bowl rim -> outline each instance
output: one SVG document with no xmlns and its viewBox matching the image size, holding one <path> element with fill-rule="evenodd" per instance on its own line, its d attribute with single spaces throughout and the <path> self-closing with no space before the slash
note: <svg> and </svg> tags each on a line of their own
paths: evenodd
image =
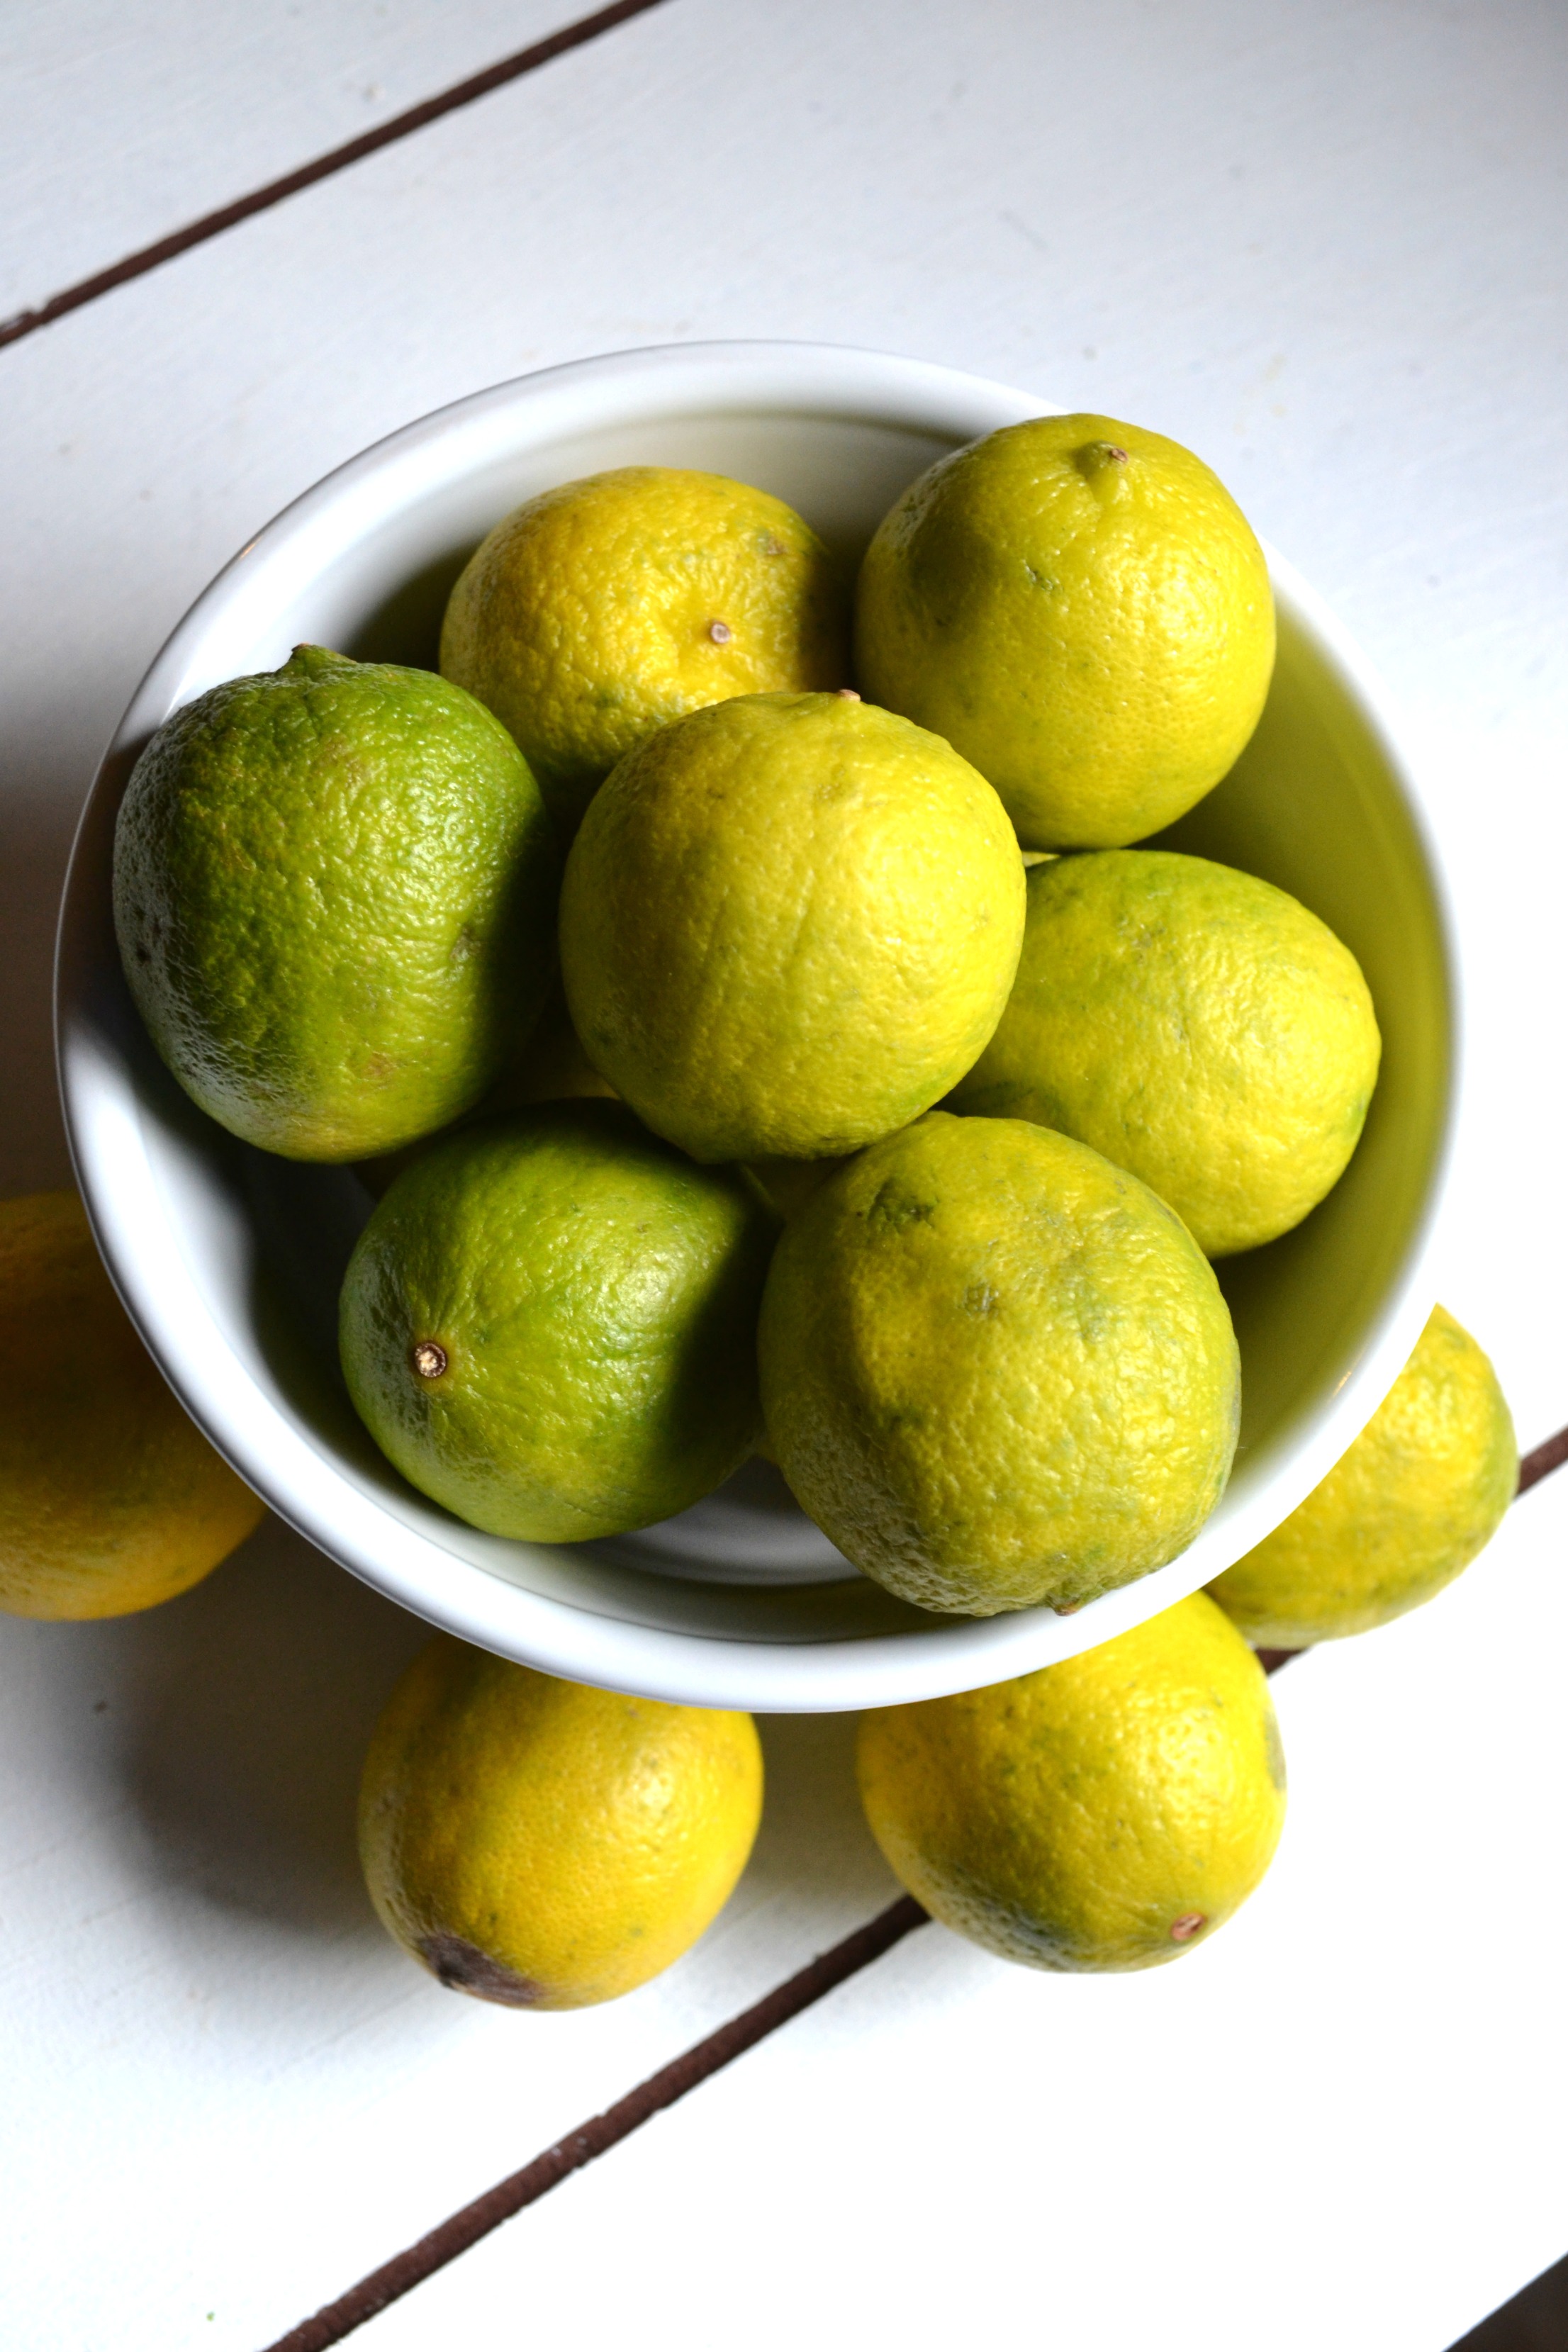
<svg viewBox="0 0 1568 2352">
<path fill-rule="evenodd" d="M 1060 408 L 1020 390 L 927 362 L 837 345 L 769 340 L 649 346 L 574 361 L 486 387 L 410 422 L 335 467 L 254 534 L 192 604 L 147 668 L 100 761 L 79 825 L 63 893 L 56 960 L 56 1049 L 72 1164 L 97 1243 L 124 1305 L 171 1386 L 218 1451 L 288 1524 L 374 1589 L 458 1637 L 563 1676 L 666 1701 L 776 1712 L 824 1712 L 922 1699 L 994 1682 L 1097 1645 L 1206 1584 L 1225 1564 L 1199 1538 L 1171 1564 L 1064 1619 L 1041 1609 L 984 1620 L 935 1618 L 916 1632 L 773 1642 L 650 1626 L 530 1591 L 448 1549 L 355 1486 L 253 1382 L 206 1309 L 149 1168 L 133 1089 L 89 998 L 106 911 L 84 880 L 84 841 L 106 795 L 121 787 L 132 751 L 173 711 L 222 676 L 225 624 L 271 573 L 299 581 L 418 498 L 499 457 L 599 425 L 792 408 L 963 439 Z M 1370 1318 L 1359 1354 L 1311 1427 L 1247 1507 L 1232 1515 L 1227 1559 L 1238 1557 L 1304 1499 L 1363 1426 L 1403 1367 L 1431 1307 L 1430 1265 L 1452 1164 L 1463 1066 L 1461 971 L 1451 891 L 1388 694 L 1342 627 L 1289 563 L 1266 547 L 1277 593 L 1346 686 L 1394 782 L 1427 876 L 1447 989 L 1447 1095 L 1425 1197 L 1397 1273 Z M 451 1563 L 468 1570 L 452 1590 Z"/>
</svg>

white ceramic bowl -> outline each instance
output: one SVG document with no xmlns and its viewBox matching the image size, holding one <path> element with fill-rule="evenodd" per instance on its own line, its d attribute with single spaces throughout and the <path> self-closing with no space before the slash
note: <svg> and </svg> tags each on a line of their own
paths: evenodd
<svg viewBox="0 0 1568 2352">
<path fill-rule="evenodd" d="M 1424 1260 L 1443 1175 L 1454 1100 L 1456 1003 L 1444 895 L 1411 784 L 1378 690 L 1329 615 L 1285 564 L 1274 566 L 1281 627 L 1278 674 L 1262 725 L 1237 770 L 1169 838 L 1260 874 L 1299 895 L 1348 941 L 1367 972 L 1385 1040 L 1382 1076 L 1361 1148 L 1336 1192 L 1295 1234 L 1223 1269 L 1244 1357 L 1244 1433 L 1228 1494 L 1189 1551 L 1163 1570 L 1065 1619 L 1042 1609 L 981 1622 L 928 1616 L 858 1577 L 760 1473 L 647 1536 L 574 1548 L 509 1542 L 473 1531 L 405 1485 L 362 1431 L 336 1369 L 335 1309 L 341 1270 L 371 1202 L 352 1173 L 279 1161 L 239 1144 L 193 1108 L 158 1061 L 132 1011 L 117 960 L 109 898 L 113 815 L 136 752 L 168 714 L 222 679 L 277 666 L 304 639 L 356 654 L 432 664 L 446 592 L 471 547 L 510 506 L 552 483 L 632 461 L 700 467 L 763 486 L 795 505 L 831 542 L 856 553 L 900 488 L 943 451 L 1048 407 L 1028 394 L 910 360 L 807 344 L 735 343 L 651 349 L 580 362 L 493 388 L 414 424 L 337 470 L 251 540 L 182 621 L 139 688 L 99 774 L 76 845 L 63 911 L 57 989 L 60 1077 L 78 1175 L 102 1252 L 133 1318 L 174 1387 L 216 1446 L 279 1514 L 348 1569 L 427 1619 L 492 1650 L 589 1683 L 686 1702 L 787 1712 L 907 1701 L 995 1681 L 1089 1647 L 1177 1601 L 1237 1559 L 1304 1497 L 1361 1428 L 1397 1374 L 1432 1303 Z"/>
</svg>

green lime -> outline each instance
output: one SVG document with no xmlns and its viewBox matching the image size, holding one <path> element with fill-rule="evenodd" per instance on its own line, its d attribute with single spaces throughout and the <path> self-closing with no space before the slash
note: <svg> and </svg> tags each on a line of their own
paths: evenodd
<svg viewBox="0 0 1568 2352">
<path fill-rule="evenodd" d="M 1081 1144 L 1026 1122 L 936 1114 L 871 1147 L 833 1174 L 793 1213 L 778 1246 L 763 1301 L 758 1347 L 769 1441 L 795 1496 L 852 1562 L 900 1597 L 934 1611 L 984 1615 L 1043 1603 L 1067 1611 L 1161 1567 L 1190 1543 L 1223 1492 L 1236 1443 L 1240 1385 L 1236 1338 L 1214 1274 L 1177 1217 L 1142 1184 Z"/>
<path fill-rule="evenodd" d="M 445 1125 L 479 1100 L 535 1016 L 548 981 L 559 855 L 538 788 L 510 738 L 480 703 L 431 672 L 353 661 L 304 646 L 279 671 L 232 680 L 197 698 L 162 727 L 135 764 L 118 818 L 114 866 L 115 920 L 127 982 L 158 1052 L 200 1108 L 242 1139 L 293 1159 L 342 1161 L 393 1150 Z"/>
<path fill-rule="evenodd" d="M 751 1453 L 762 1430 L 755 1364 L 755 1318 L 777 1223 L 739 1171 L 700 1168 L 647 1131 L 616 1102 L 562 1102 L 462 1130 L 426 1152 L 394 1182 L 362 1235 L 343 1283 L 341 1353 L 352 1398 L 375 1441 L 410 1482 L 468 1522 L 500 1536 L 565 1542 L 630 1530 L 674 1515 L 710 1491 Z"/>
</svg>

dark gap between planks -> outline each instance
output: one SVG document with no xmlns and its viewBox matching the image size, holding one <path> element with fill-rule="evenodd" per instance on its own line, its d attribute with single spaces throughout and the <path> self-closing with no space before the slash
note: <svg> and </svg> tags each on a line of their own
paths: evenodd
<svg viewBox="0 0 1568 2352">
<path fill-rule="evenodd" d="M 616 0 L 598 10 L 233 202 L 197 218 L 183 228 L 61 291 L 38 307 L 0 320 L 0 346 L 15 341 L 397 141 L 661 4 L 661 0 Z"/>
<path fill-rule="evenodd" d="M 570 2133 L 268 2347 L 266 2352 L 325 2352 L 574 2173 L 609 2149 L 898 1944 L 930 1916 L 907 1895 L 652 2075 L 619 2101 Z M 1568 1460 L 1567 1426 L 1521 1458 L 1517 1493 L 1521 1495 Z M 1261 1649 L 1258 1654 L 1270 1675 L 1300 1652 Z"/>
</svg>

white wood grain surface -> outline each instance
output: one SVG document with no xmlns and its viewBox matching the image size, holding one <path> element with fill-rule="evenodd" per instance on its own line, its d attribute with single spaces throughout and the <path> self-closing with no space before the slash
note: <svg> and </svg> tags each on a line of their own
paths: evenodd
<svg viewBox="0 0 1568 2352">
<path fill-rule="evenodd" d="M 6 943 L 0 1181 L 16 1191 L 65 1173 L 47 1052 L 47 945 L 68 831 L 100 744 L 156 642 L 247 533 L 333 462 L 433 404 L 521 369 L 626 343 L 716 334 L 792 334 L 912 351 L 1171 431 L 1204 453 L 1382 664 L 1426 740 L 1430 799 L 1459 879 L 1474 991 L 1473 1091 L 1445 1294 L 1496 1355 L 1529 1444 L 1568 1418 L 1554 1019 L 1563 993 L 1562 744 L 1568 732 L 1568 450 L 1558 420 L 1568 201 L 1559 139 L 1568 19 L 1535 0 L 1103 0 L 669 1 L 669 5 L 1 353 L 0 463 L 13 559 L 0 593 L 0 919 Z M 1544 1488 L 1456 1594 L 1405 1627 L 1293 1666 L 1279 1691 L 1296 1787 L 1291 1834 L 1266 1893 L 1212 1950 L 1148 1979 L 1072 1985 L 1000 1969 L 931 1929 L 373 2326 L 365 2342 L 617 2337 L 783 2344 L 894 2318 L 910 2344 L 944 2342 L 977 2290 L 987 2323 L 1110 2347 L 1271 2342 L 1436 2351 L 1568 2244 L 1568 2203 L 1546 2123 L 1563 2108 L 1555 1850 L 1563 1791 L 1553 1664 L 1565 1496 Z M 843 1724 L 778 1727 L 767 1841 L 736 1909 L 691 1960 L 631 2001 L 568 2020 L 518 2019 L 440 1994 L 381 1940 L 356 1885 L 348 1809 L 364 1731 L 418 1630 L 273 1528 L 206 1588 L 150 1618 L 94 1629 L 0 1625 L 0 1913 L 12 2066 L 3 2160 L 18 2183 L 5 2341 L 42 2352 L 258 2347 L 874 1910 L 891 1890 L 854 1811 Z M 169 92 L 192 210 L 234 194 L 233 16 L 153 9 L 115 59 L 127 89 Z M 314 11 L 309 70 L 250 64 L 272 172 L 342 135 L 372 10 Z M 390 15 L 413 80 L 386 84 L 391 109 L 522 42 L 521 11 L 462 4 Z M 121 219 L 89 173 L 72 213 L 39 199 L 29 296 L 122 250 Z M 20 82 L 42 191 L 110 84 L 74 64 Z M 19 55 L 45 58 L 55 20 L 29 6 L 7 16 Z"/>
<path fill-rule="evenodd" d="M 568 0 L 470 0 L 434 8 L 413 0 L 61 0 L 48 6 L 12 2 L 0 15 L 0 84 L 6 95 L 6 131 L 0 152 L 0 318 L 40 304 L 56 293 L 298 167 L 591 11 Z"/>
<path fill-rule="evenodd" d="M 353 1811 L 360 1762 L 376 1711 L 426 1631 L 272 1525 L 197 1592 L 147 1616 L 90 1629 L 8 1624 L 0 1652 L 0 1809 L 8 1826 L 0 1886 L 8 2087 L 0 2172 L 7 2181 L 5 2352 L 260 2346 L 637 2082 L 882 1906 L 898 1893 L 851 1798 L 848 1718 L 784 1718 L 764 1725 L 768 1814 L 745 1880 L 701 1948 L 656 1984 L 612 2006 L 566 2016 L 526 2018 L 446 1993 L 392 1947 L 367 1907 L 353 1853 Z"/>
</svg>

